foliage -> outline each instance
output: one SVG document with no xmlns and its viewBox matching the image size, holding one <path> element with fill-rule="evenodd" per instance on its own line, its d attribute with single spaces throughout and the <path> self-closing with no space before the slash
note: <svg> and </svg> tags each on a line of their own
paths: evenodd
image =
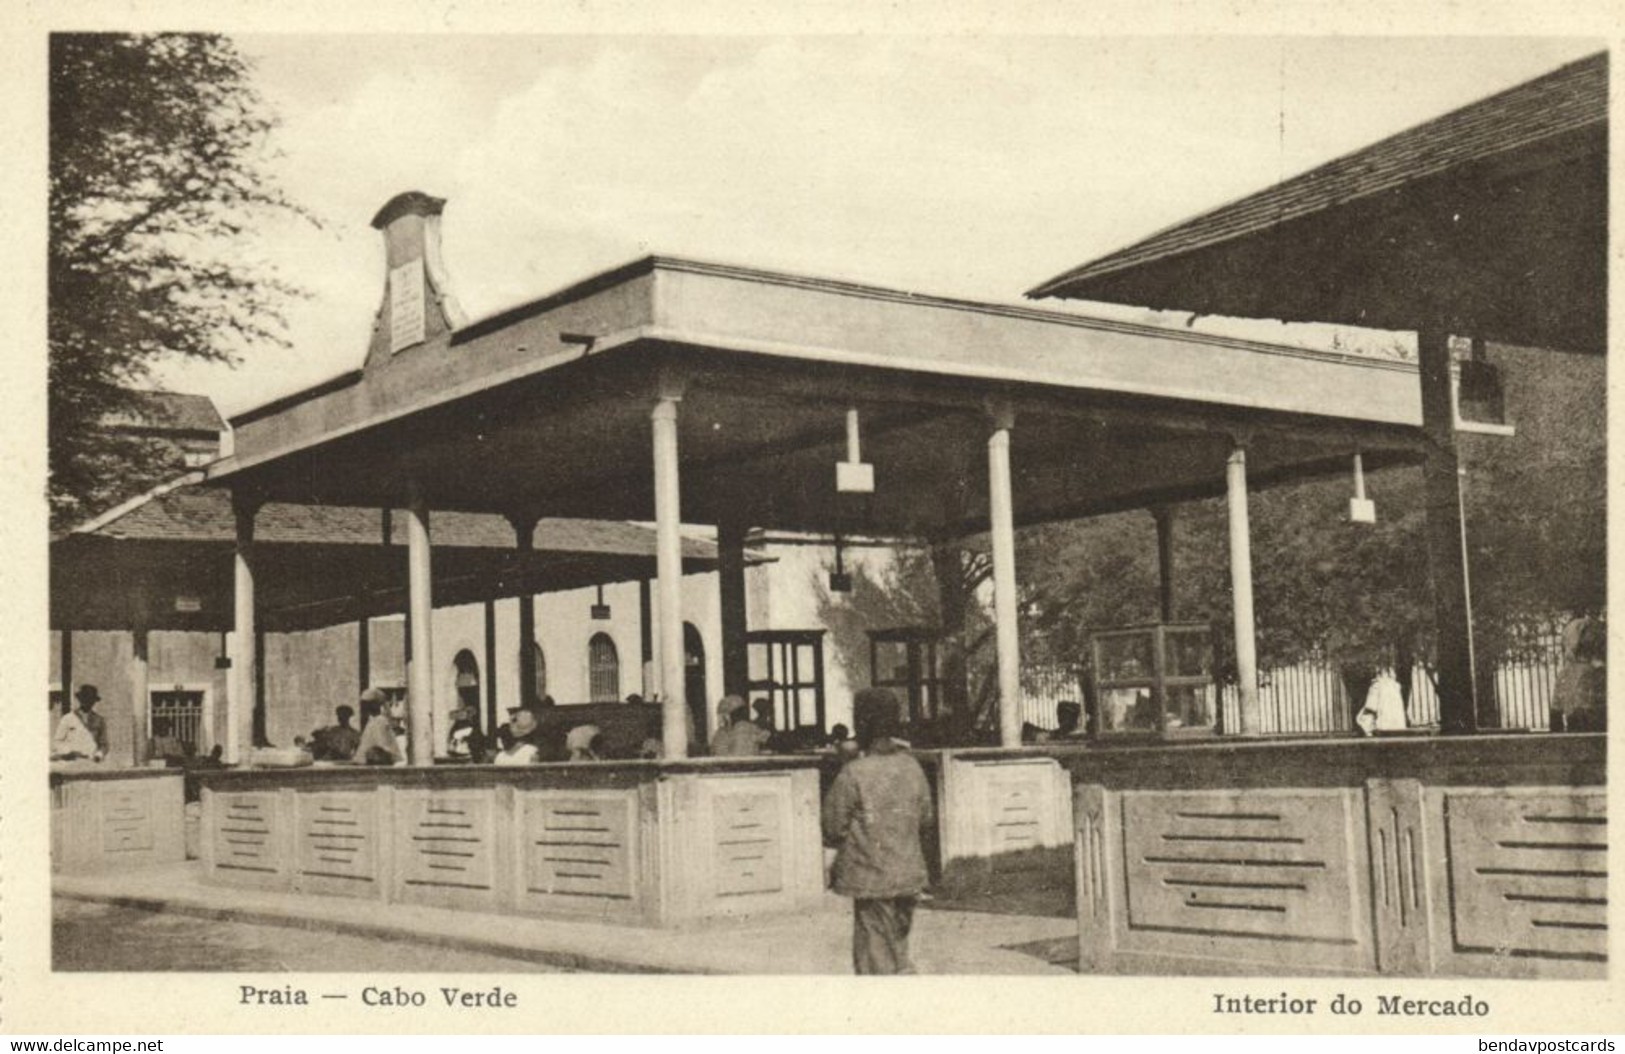
<svg viewBox="0 0 1625 1054">
<path fill-rule="evenodd" d="M 1461 436 L 1476 648 L 1482 667 L 1534 647 L 1540 634 L 1568 615 L 1603 611 L 1606 546 L 1604 363 L 1598 358 L 1498 346 L 1491 354 L 1502 370 L 1515 437 Z M 1426 556 L 1424 490 L 1420 467 L 1401 466 L 1368 473 L 1368 494 L 1378 502 L 1378 524 L 1366 526 L 1343 522 L 1350 481 L 1343 476 L 1262 490 L 1249 496 L 1259 665 L 1287 665 L 1309 657 L 1327 657 L 1342 667 L 1352 684 L 1378 666 L 1428 655 L 1433 645 L 1433 611 Z M 1086 663 L 1088 629 L 1149 621 L 1157 617 L 1156 535 L 1151 515 L 1135 512 L 1024 530 L 1017 562 L 1032 619 L 1023 643 L 1031 660 L 1076 666 Z M 1211 620 L 1221 676 L 1233 678 L 1227 528 L 1221 500 L 1179 506 L 1176 547 L 1178 618 Z"/>
<path fill-rule="evenodd" d="M 848 684 L 858 686 L 870 683 L 869 630 L 926 627 L 940 629 L 944 715 L 957 724 L 989 727 L 996 684 L 992 660 L 992 627 L 988 612 L 978 600 L 978 592 L 991 574 L 989 555 L 974 548 L 946 542 L 932 547 L 902 546 L 889 550 L 891 559 L 884 561 L 850 561 L 845 566 L 853 581 L 850 593 L 832 594 L 821 571 L 808 584 L 818 601 L 818 622 L 829 629 L 831 660 L 841 664 Z"/>
<path fill-rule="evenodd" d="M 101 427 L 111 418 L 151 412 L 130 390 L 149 381 L 151 366 L 163 356 L 231 363 L 251 348 L 286 345 L 281 306 L 296 290 L 245 250 L 245 235 L 256 218 L 269 214 L 307 215 L 274 187 L 264 172 L 265 144 L 274 121 L 252 83 L 248 63 L 229 40 L 213 34 L 56 34 L 50 39 L 50 129 L 48 290 L 50 497 L 53 526 L 69 524 L 144 488 L 175 467 L 162 448 Z"/>
</svg>

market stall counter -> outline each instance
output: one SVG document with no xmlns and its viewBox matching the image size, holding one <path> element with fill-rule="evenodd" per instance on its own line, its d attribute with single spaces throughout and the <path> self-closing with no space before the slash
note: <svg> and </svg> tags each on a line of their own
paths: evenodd
<svg viewBox="0 0 1625 1054">
<path fill-rule="evenodd" d="M 1310 741 L 1234 741 L 1097 749 L 1065 758 L 1075 786 L 1075 857 L 1081 970 L 1108 973 L 1359 973 L 1428 976 L 1604 977 L 1608 966 L 1606 736 L 1599 734 L 1483 734 Z"/>
<path fill-rule="evenodd" d="M 52 870 L 68 873 L 150 866 L 184 861 L 183 776 L 179 770 L 163 768 L 128 768 L 82 762 L 53 765 L 50 773 Z"/>
<path fill-rule="evenodd" d="M 817 758 L 742 758 L 545 764 L 528 766 L 384 767 L 347 766 L 219 771 L 202 775 L 204 873 L 211 883 L 472 910 L 668 926 L 806 910 L 822 903 L 824 886 Z"/>
</svg>

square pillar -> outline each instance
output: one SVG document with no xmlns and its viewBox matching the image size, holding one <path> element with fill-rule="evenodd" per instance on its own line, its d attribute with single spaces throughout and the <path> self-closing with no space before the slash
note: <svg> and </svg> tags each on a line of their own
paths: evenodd
<svg viewBox="0 0 1625 1054">
<path fill-rule="evenodd" d="M 1164 505 L 1153 508 L 1152 513 L 1156 523 L 1159 579 L 1159 610 L 1161 620 L 1166 623 L 1174 621 L 1176 609 L 1175 596 L 1175 554 L 1174 550 L 1176 519 L 1174 507 Z"/>
<path fill-rule="evenodd" d="M 645 577 L 638 580 L 639 599 L 640 660 L 641 691 L 645 698 L 652 700 L 659 695 L 658 675 L 654 665 L 654 656 L 652 582 Z"/>
<path fill-rule="evenodd" d="M 1496 724 L 1493 699 L 1487 700 L 1488 715 L 1481 714 L 1476 696 L 1467 553 L 1460 468 L 1457 450 L 1448 332 L 1441 326 L 1418 330 L 1418 347 L 1425 447 L 1423 465 L 1426 511 L 1425 530 L 1430 575 L 1433 585 L 1437 686 L 1442 730 L 1451 733 L 1467 733 Z"/>
<path fill-rule="evenodd" d="M 427 503 L 420 489 L 414 485 L 411 490 L 408 513 L 408 580 L 411 657 L 408 668 L 409 762 L 414 765 L 432 766 L 434 756 L 433 699 L 432 597 L 430 520 Z"/>
<path fill-rule="evenodd" d="M 1015 561 L 1010 442 L 1014 419 L 1013 409 L 1006 403 L 990 406 L 991 431 L 988 443 L 989 509 L 992 550 L 995 628 L 998 684 L 998 719 L 1001 747 L 1017 747 L 1021 745 L 1019 628 Z"/>
<path fill-rule="evenodd" d="M 365 692 L 370 686 L 371 676 L 370 649 L 370 620 L 364 613 L 357 619 L 357 693 Z"/>
<path fill-rule="evenodd" d="M 1238 441 L 1229 454 L 1226 470 L 1234 644 L 1238 683 L 1240 722 L 1240 735 L 1257 735 L 1260 724 L 1253 591 L 1245 447 Z"/>
<path fill-rule="evenodd" d="M 62 690 L 64 708 L 70 706 L 74 691 L 72 649 L 73 633 L 71 629 L 65 628 L 59 631 L 60 642 L 59 661 L 59 681 Z"/>
<path fill-rule="evenodd" d="M 250 740 L 253 747 L 272 747 L 268 734 L 268 717 L 266 707 L 266 673 L 268 665 L 268 651 L 264 628 L 256 624 L 255 639 L 253 648 L 255 658 L 251 717 Z"/>
<path fill-rule="evenodd" d="M 718 572 L 724 694 L 732 694 L 744 697 L 748 692 L 748 652 L 747 648 L 748 618 L 745 572 L 745 554 L 746 524 L 736 519 L 727 519 L 718 524 Z"/>
<path fill-rule="evenodd" d="M 500 726 L 497 682 L 497 632 L 496 601 L 488 598 L 483 605 L 484 669 L 485 718 L 481 729 L 488 737 Z"/>
<path fill-rule="evenodd" d="M 519 696 L 520 706 L 532 707 L 539 701 L 536 692 L 536 666 L 534 645 L 536 640 L 534 595 L 522 591 L 517 597 L 519 642 L 518 666 L 520 687 Z M 507 517 L 515 532 L 518 559 L 521 564 L 534 549 L 534 534 L 539 520 L 535 515 L 515 513 Z M 516 575 L 523 576 L 523 568 L 516 567 Z"/>
<path fill-rule="evenodd" d="M 658 615 L 660 678 L 662 693 L 662 728 L 663 756 L 669 759 L 687 757 L 688 749 L 681 586 L 682 569 L 678 443 L 678 407 L 680 392 L 663 390 L 651 413 L 657 553 L 656 595 Z"/>
</svg>

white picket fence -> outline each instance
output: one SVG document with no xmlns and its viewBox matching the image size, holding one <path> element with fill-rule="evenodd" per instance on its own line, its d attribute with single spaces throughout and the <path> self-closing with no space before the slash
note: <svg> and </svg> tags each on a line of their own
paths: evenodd
<svg viewBox="0 0 1625 1054">
<path fill-rule="evenodd" d="M 1335 666 L 1325 661 L 1310 660 L 1260 673 L 1260 731 L 1264 734 L 1328 734 L 1352 731 L 1354 710 Z M 1497 704 L 1502 728 L 1544 731 L 1550 727 L 1550 710 L 1561 658 L 1561 642 L 1554 636 L 1531 658 L 1502 664 L 1496 671 Z M 1056 726 L 1055 707 L 1060 701 L 1080 701 L 1085 697 L 1076 671 L 1063 667 L 1034 667 L 1023 669 L 1022 720 L 1049 730 Z M 1419 664 L 1413 667 L 1408 719 L 1413 728 L 1437 725 L 1440 717 L 1437 694 L 1427 669 Z M 1233 684 L 1217 689 L 1223 709 L 1223 728 L 1239 728 L 1238 692 Z"/>
</svg>

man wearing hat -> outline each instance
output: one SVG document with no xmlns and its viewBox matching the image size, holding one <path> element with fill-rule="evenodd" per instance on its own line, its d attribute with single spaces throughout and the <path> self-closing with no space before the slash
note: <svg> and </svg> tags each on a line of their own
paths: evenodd
<svg viewBox="0 0 1625 1054">
<path fill-rule="evenodd" d="M 107 736 L 105 719 L 94 711 L 100 700 L 99 692 L 95 686 L 87 684 L 79 687 L 75 693 L 77 706 L 61 718 L 53 735 L 51 757 L 57 760 L 71 760 L 85 758 L 96 761 L 102 760 L 107 754 Z"/>
<path fill-rule="evenodd" d="M 512 711 L 509 723 L 505 725 L 506 735 L 501 737 L 501 747 L 493 758 L 493 763 L 499 765 L 529 765 L 541 759 L 537 739 L 539 724 L 533 711 L 528 708 L 517 708 Z"/>
<path fill-rule="evenodd" d="M 921 836 L 935 819 L 929 789 L 922 767 L 896 740 L 899 711 L 896 697 L 888 690 L 871 688 L 858 692 L 853 703 L 858 742 L 864 753 L 843 766 L 823 805 L 822 824 L 826 843 L 838 847 L 832 886 L 834 892 L 854 899 L 853 962 L 857 974 L 913 974 L 908 945 L 915 905 L 928 880 Z"/>
</svg>

